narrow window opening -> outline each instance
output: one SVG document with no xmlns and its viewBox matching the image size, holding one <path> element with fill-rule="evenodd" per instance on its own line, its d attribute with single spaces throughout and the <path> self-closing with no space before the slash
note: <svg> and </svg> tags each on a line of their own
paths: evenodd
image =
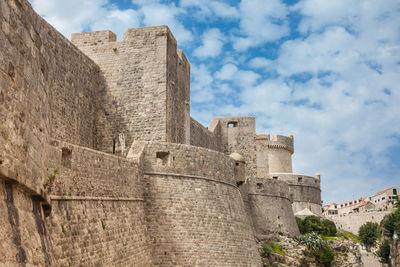
<svg viewBox="0 0 400 267">
<path fill-rule="evenodd" d="M 256 186 L 257 184 L 257 189 L 262 189 L 263 188 L 263 184 L 261 183 L 257 183 Z"/>
<path fill-rule="evenodd" d="M 113 148 L 112 153 L 115 154 L 116 150 L 116 141 L 117 140 L 113 139 Z"/>
<path fill-rule="evenodd" d="M 298 182 L 301 183 L 302 181 L 302 177 L 298 177 Z"/>
<path fill-rule="evenodd" d="M 278 176 L 273 176 L 273 179 L 277 180 L 278 178 Z"/>
<path fill-rule="evenodd" d="M 237 165 L 235 166 L 239 166 L 240 165 L 239 162 L 234 163 Z"/>
<path fill-rule="evenodd" d="M 157 162 L 161 164 L 162 165 L 166 165 L 168 162 L 169 156 L 169 152 L 159 151 L 160 152 L 156 152 L 156 154 Z"/>
<path fill-rule="evenodd" d="M 71 168 L 72 156 L 72 150 L 68 148 L 64 147 L 62 149 L 62 155 L 61 162 L 62 166 L 69 168 Z"/>
<path fill-rule="evenodd" d="M 229 124 L 227 124 L 229 128 L 237 127 L 237 122 L 233 121 L 229 122 L 227 123 Z"/>
<path fill-rule="evenodd" d="M 40 205 L 42 209 L 43 215 L 44 217 L 48 217 L 51 213 L 51 206 L 43 202 L 41 202 Z"/>
</svg>

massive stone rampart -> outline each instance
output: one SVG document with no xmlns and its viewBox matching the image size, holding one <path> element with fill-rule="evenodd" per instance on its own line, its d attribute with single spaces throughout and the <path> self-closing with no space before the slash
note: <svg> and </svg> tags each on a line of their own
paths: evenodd
<svg viewBox="0 0 400 267">
<path fill-rule="evenodd" d="M 363 212 L 344 215 L 332 215 L 326 216 L 328 219 L 333 221 L 339 229 L 343 229 L 344 230 L 349 231 L 357 235 L 360 227 L 367 222 L 374 222 L 379 224 L 384 217 L 386 215 L 390 213 L 390 211 L 385 211 L 381 212 Z"/>
<path fill-rule="evenodd" d="M 1 227 L 5 231 L 0 235 L 12 238 L 1 239 L 0 263 L 10 266 L 19 265 L 30 265 L 43 266 L 51 262 L 51 248 L 44 224 L 44 215 L 50 211 L 50 201 L 43 187 L 51 171 L 48 165 L 49 152 L 48 147 L 51 137 L 87 147 L 93 147 L 95 131 L 94 124 L 97 105 L 95 98 L 96 93 L 103 85 L 103 79 L 99 74 L 99 67 L 33 11 L 28 1 L 9 0 L 11 1 L 0 1 L 0 120 L 0 184 L 1 190 L 0 209 Z"/>
<path fill-rule="evenodd" d="M 0 176 L 16 180 L 39 195 L 42 182 L 47 178 L 45 165 L 47 156 L 46 145 L 51 137 L 92 148 L 95 130 L 94 123 L 96 104 L 95 97 L 97 90 L 103 86 L 98 67 L 86 56 L 34 12 L 27 1 L 1 1 L 0 17 L 2 28 L 0 32 L 0 112 L 1 116 L 0 133 Z"/>
<path fill-rule="evenodd" d="M 147 183 L 146 201 L 147 205 L 147 218 L 149 225 L 149 232 L 153 246 L 152 254 L 155 265 L 170 266 L 260 266 L 260 261 L 250 220 L 246 215 L 245 208 L 236 183 L 233 171 L 233 160 L 227 155 L 211 150 L 198 147 L 168 143 L 157 143 L 151 142 L 146 144 L 144 155 L 144 177 Z"/>
<path fill-rule="evenodd" d="M 295 213 L 304 209 L 307 208 L 317 215 L 322 215 L 321 200 L 321 196 L 320 181 L 319 176 L 315 177 L 307 176 L 298 174 L 286 173 L 271 173 L 270 178 L 284 181 L 289 184 L 289 189 L 290 197 L 294 203 L 292 204 L 294 213 Z"/>
<path fill-rule="evenodd" d="M 144 187 L 139 160 L 131 160 L 63 142 L 52 140 L 51 157 L 50 167 L 59 169 L 48 190 L 53 206 L 51 214 L 46 220 L 47 227 L 53 246 L 54 261 L 51 266 L 75 266 L 79 265 L 92 266 L 152 266 L 151 253 L 145 216 Z"/>
<path fill-rule="evenodd" d="M 262 178 L 248 179 L 249 184 L 248 195 L 254 228 L 257 235 L 261 236 L 273 233 L 281 233 L 292 236 L 295 236 L 299 234 L 299 230 L 294 217 L 291 204 L 291 200 L 289 192 L 289 187 L 287 183 L 282 181 Z"/>
</svg>

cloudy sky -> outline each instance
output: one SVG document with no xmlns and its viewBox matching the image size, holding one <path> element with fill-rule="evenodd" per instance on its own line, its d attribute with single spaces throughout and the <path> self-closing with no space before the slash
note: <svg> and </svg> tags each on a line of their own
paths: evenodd
<svg viewBox="0 0 400 267">
<path fill-rule="evenodd" d="M 179 0 L 173 1 L 151 0 L 51 0 L 30 0 L 36 11 L 68 38 L 74 32 L 110 29 L 120 37 L 127 28 L 142 26 L 168 25 L 177 39 L 179 48 L 183 50 L 191 63 L 192 78 L 191 93 L 192 116 L 206 126 L 217 116 L 251 115 L 256 117 L 257 133 L 295 134 L 294 172 L 311 175 L 320 172 L 322 177 L 322 197 L 325 204 L 334 201 L 340 203 L 357 197 L 366 196 L 393 185 L 400 186 L 400 1 L 396 0 L 233 0 L 229 1 L 217 0 Z"/>
</svg>

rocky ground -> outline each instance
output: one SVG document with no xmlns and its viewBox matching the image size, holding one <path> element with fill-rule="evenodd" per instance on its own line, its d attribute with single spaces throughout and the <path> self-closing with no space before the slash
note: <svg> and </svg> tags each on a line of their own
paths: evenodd
<svg viewBox="0 0 400 267">
<path fill-rule="evenodd" d="M 261 247 L 263 242 L 269 242 L 269 244 L 274 244 L 275 249 L 270 254 L 268 258 L 264 257 L 263 262 L 264 266 L 271 266 L 275 267 L 280 266 L 287 266 L 316 267 L 323 266 L 325 265 L 318 264 L 308 248 L 304 245 L 300 245 L 292 238 L 284 236 L 271 236 L 259 242 Z M 335 266 L 339 267 L 346 266 L 352 267 L 363 266 L 361 262 L 359 266 L 360 253 L 358 248 L 352 241 L 339 238 L 334 238 L 327 241 L 334 252 L 335 256 L 333 261 L 330 266 Z"/>
</svg>

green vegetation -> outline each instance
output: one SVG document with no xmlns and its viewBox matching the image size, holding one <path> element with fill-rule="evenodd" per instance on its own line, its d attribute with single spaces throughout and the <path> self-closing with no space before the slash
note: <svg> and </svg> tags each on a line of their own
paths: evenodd
<svg viewBox="0 0 400 267">
<path fill-rule="evenodd" d="M 389 254 L 390 256 L 390 245 L 389 240 L 385 239 L 380 245 L 379 248 L 376 253 L 376 254 L 379 258 L 379 261 L 382 263 L 390 263 Z"/>
<path fill-rule="evenodd" d="M 311 232 L 311 233 L 299 236 L 294 238 L 294 239 L 297 243 L 306 245 L 310 250 L 319 250 L 326 246 L 327 246 L 327 244 L 325 240 L 319 235 L 317 233 Z"/>
<path fill-rule="evenodd" d="M 399 233 L 400 231 L 400 206 L 398 206 L 393 212 L 385 216 L 382 220 L 380 224 L 383 230 L 383 234 L 387 237 L 391 238 L 392 237 L 395 230 Z M 397 201 L 396 205 L 398 203 Z"/>
<path fill-rule="evenodd" d="M 336 226 L 333 221 L 327 220 L 322 220 L 319 218 L 315 216 L 308 216 L 303 220 L 300 218 L 296 217 L 296 221 L 298 225 L 301 234 L 307 234 L 312 232 L 317 233 L 321 235 L 328 236 L 335 236 L 337 232 Z"/>
<path fill-rule="evenodd" d="M 61 229 L 63 234 L 67 233 L 66 232 L 65 227 L 64 229 L 64 225 L 61 225 Z"/>
<path fill-rule="evenodd" d="M 102 220 L 101 219 L 101 224 L 104 231 L 106 229 L 106 225 L 104 221 Z"/>
<path fill-rule="evenodd" d="M 281 246 L 277 244 L 272 241 L 268 241 L 266 244 L 270 246 L 272 250 L 272 253 L 276 253 L 282 255 L 282 256 L 286 255 Z"/>
<path fill-rule="evenodd" d="M 337 232 L 337 229 L 335 223 L 332 221 L 326 219 L 322 221 L 323 229 L 325 231 L 324 235 L 329 236 L 335 236 Z"/>
<path fill-rule="evenodd" d="M 317 261 L 319 263 L 324 265 L 325 266 L 330 266 L 334 258 L 334 254 L 331 248 L 327 246 L 327 247 L 324 248 L 320 250 L 314 251 L 312 251 L 312 253 Z"/>
<path fill-rule="evenodd" d="M 361 243 L 357 235 L 354 234 L 348 231 L 343 230 L 339 230 L 337 233 L 337 236 L 348 240 L 352 240 L 355 243 Z"/>
<path fill-rule="evenodd" d="M 50 174 L 47 179 L 46 183 L 43 184 L 43 186 L 45 189 L 54 181 L 55 177 L 58 172 L 58 168 L 57 168 L 55 169 L 54 169 L 53 173 Z"/>
<path fill-rule="evenodd" d="M 271 254 L 272 250 L 271 246 L 266 243 L 263 243 L 262 246 L 263 252 L 263 256 L 264 256 L 268 258 Z"/>
<path fill-rule="evenodd" d="M 301 235 L 295 238 L 295 241 L 299 243 L 300 244 L 305 244 L 315 258 L 317 262 L 324 265 L 325 266 L 330 266 L 330 265 L 334 258 L 334 253 L 324 238 L 323 238 L 318 234 L 314 232 L 310 232 L 312 233 Z"/>
<path fill-rule="evenodd" d="M 364 243 L 367 247 L 368 248 L 371 246 L 373 246 L 378 238 L 379 229 L 379 225 L 376 223 L 368 222 L 366 223 L 360 227 L 359 232 L 359 237 L 360 241 Z"/>
</svg>

